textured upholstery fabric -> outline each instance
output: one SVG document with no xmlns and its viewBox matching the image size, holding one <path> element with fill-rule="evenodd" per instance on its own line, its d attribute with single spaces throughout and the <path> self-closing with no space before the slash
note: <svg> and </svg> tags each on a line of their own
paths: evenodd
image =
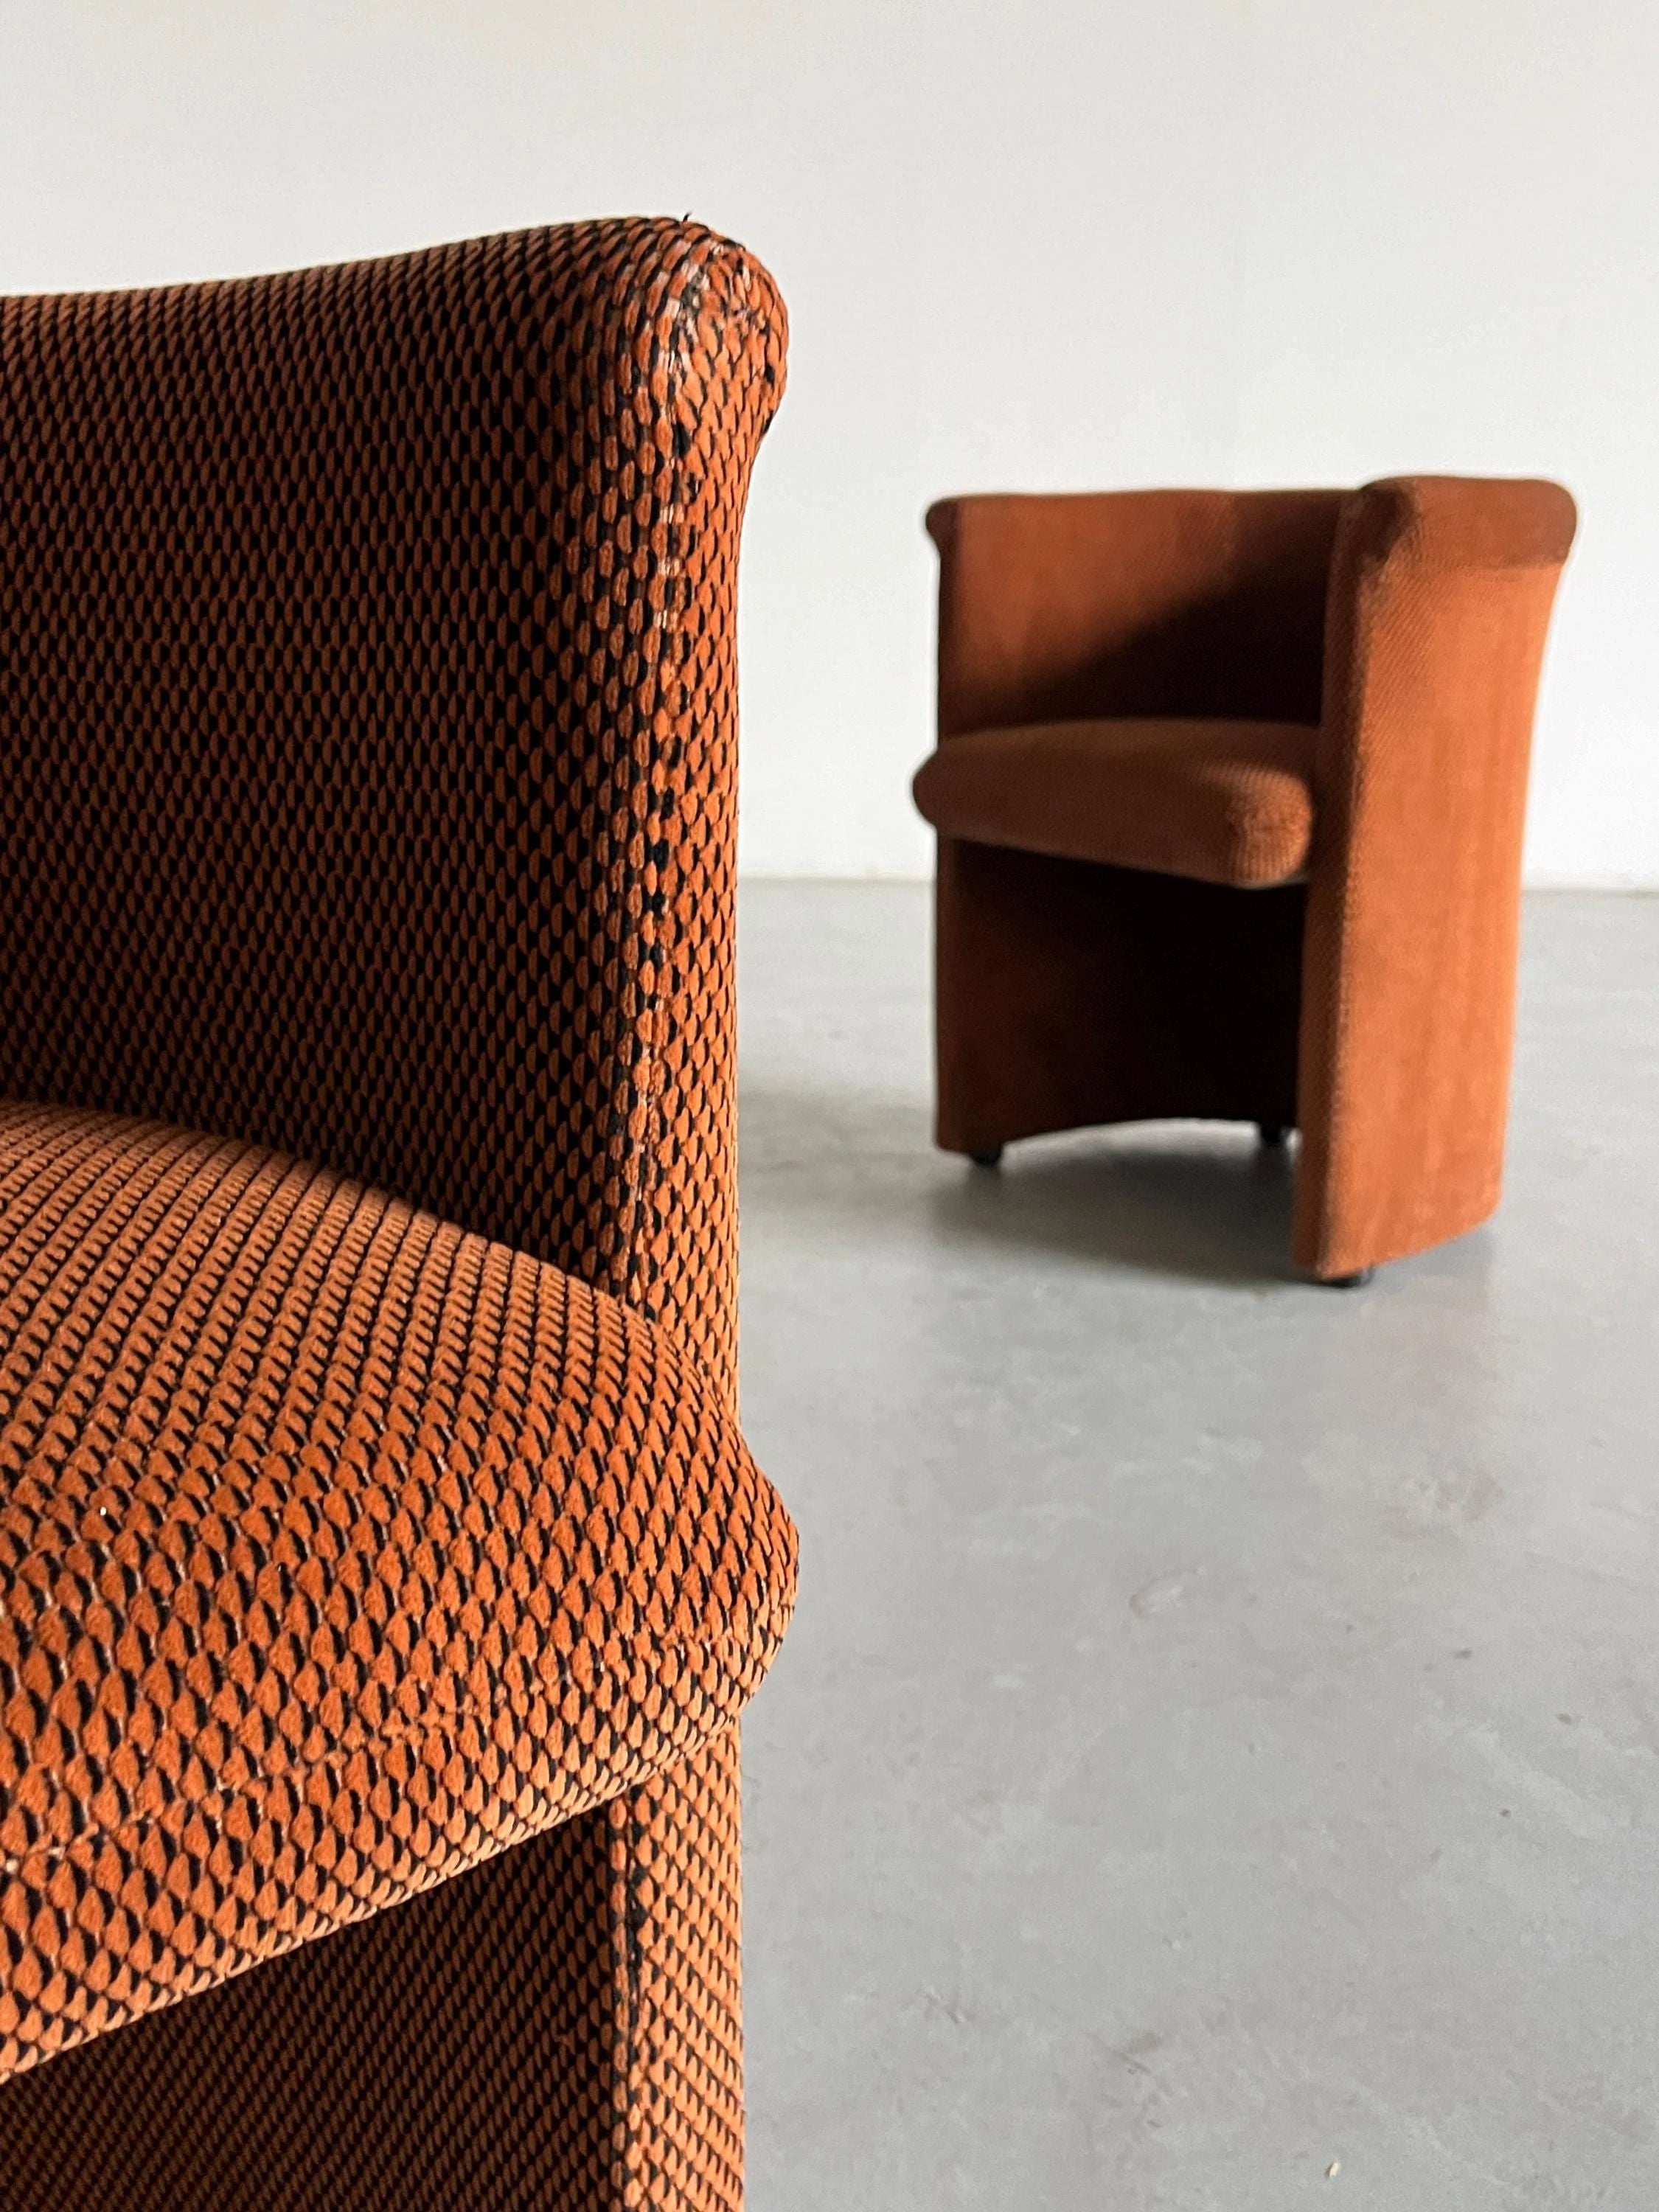
<svg viewBox="0 0 1659 2212">
<path fill-rule="evenodd" d="M 1211 1116 L 1301 1127 L 1293 1254 L 1312 1273 L 1340 1277 L 1462 1232 L 1486 1217 L 1498 1196 L 1512 1024 L 1521 836 L 1533 709 L 1549 611 L 1575 526 L 1571 498 L 1548 483 L 1414 477 L 1338 492 L 1158 493 L 948 501 L 927 516 L 940 552 L 939 750 L 917 775 L 918 799 L 940 827 L 936 902 L 938 1141 L 971 1154 L 1042 1131 L 1152 1116 Z M 1241 894 L 1244 870 L 1197 867 L 1193 790 L 1176 728 L 1218 717 L 1248 749 L 1261 723 L 1312 725 L 1298 755 L 1311 796 L 1305 885 Z M 1097 731 L 1103 720 L 1134 727 L 1112 741 L 1137 758 L 1133 799 L 1117 784 L 1107 840 Z M 1043 777 L 1014 772 L 1040 744 Z M 1166 723 L 1166 748 L 1138 732 Z"/>
<path fill-rule="evenodd" d="M 941 738 L 981 729 L 1080 719 L 1167 716 L 1317 723 L 1321 712 L 1321 644 L 1328 568 L 1342 495 L 1334 491 L 1235 493 L 1179 490 L 1103 495 L 982 495 L 937 503 L 927 520 L 941 555 L 939 724 Z"/>
<path fill-rule="evenodd" d="M 751 462 L 782 388 L 785 316 L 769 278 L 743 250 L 691 224 L 629 220 L 525 233 L 368 264 L 150 293 L 6 301 L 0 308 L 0 1095 L 187 1127 L 305 1159 L 524 1256 L 556 1267 L 641 1315 L 724 1419 L 735 1392 L 732 949 L 738 539 Z M 0 2087 L 0 2161 L 10 2206 L 736 2206 L 742 2197 L 736 1732 L 714 1694 L 679 1757 L 653 1770 L 665 1689 L 640 1683 L 644 1710 L 609 1799 L 400 1905 L 56 2057 Z M 520 1833 L 478 1778 L 455 1774 L 468 1818 L 427 1864 L 441 1871 Z M 295 1866 L 296 1894 L 264 1916 L 270 1929 L 322 1926 L 323 1868 Z M 428 1877 L 365 1864 L 351 1910 Z M 227 1898 L 212 1928 L 228 1958 L 246 1931 Z M 187 1892 L 213 1870 L 194 1852 L 168 1878 Z"/>
<path fill-rule="evenodd" d="M 1550 613 L 1577 525 L 1572 499 L 1554 483 L 1420 478 L 1381 483 L 1356 494 L 1346 509 L 1333 567 L 1320 761 L 1317 864 L 1310 880 L 1300 1054 L 1304 1146 L 1297 1178 L 1296 1249 L 1304 1266 L 1335 1275 L 1430 1246 L 1485 1220 L 1499 1200 L 1514 1024 L 1522 837 L 1534 712 Z"/>
<path fill-rule="evenodd" d="M 1305 868 L 1312 832 L 1315 726 L 1295 724 L 1218 720 L 1078 720 L 960 735 L 930 756 L 915 779 L 919 811 L 939 831 L 969 841 L 1251 888 L 1291 881 Z"/>
<path fill-rule="evenodd" d="M 558 1271 L 329 1173 L 246 1146 L 73 1110 L 0 1105 L 0 1917 L 9 1942 L 0 2006 L 0 2076 L 408 1894 L 675 1764 L 731 1724 L 777 1647 L 793 1595 L 793 1533 L 721 1400 L 648 1322 Z"/>
</svg>

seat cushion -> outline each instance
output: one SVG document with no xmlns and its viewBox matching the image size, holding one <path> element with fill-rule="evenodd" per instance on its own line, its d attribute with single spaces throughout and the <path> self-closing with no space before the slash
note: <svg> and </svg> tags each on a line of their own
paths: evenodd
<svg viewBox="0 0 1659 2212">
<path fill-rule="evenodd" d="M 0 2078 L 416 1893 L 675 1765 L 729 1727 L 771 1660 L 793 1603 L 795 1539 L 785 1511 L 744 1449 L 731 1407 L 661 1329 L 573 1278 L 334 1174 L 241 1144 L 77 1111 L 0 1103 Z M 592 1942 L 579 1928 L 545 1927 L 538 1942 Z"/>
<path fill-rule="evenodd" d="M 1312 779 L 1317 729 L 1304 724 L 1217 720 L 1077 720 L 985 731 L 950 738 L 923 765 L 914 781 L 915 801 L 925 817 L 945 834 L 977 842 L 1251 888 L 1292 881 L 1305 870 L 1314 819 Z"/>
</svg>

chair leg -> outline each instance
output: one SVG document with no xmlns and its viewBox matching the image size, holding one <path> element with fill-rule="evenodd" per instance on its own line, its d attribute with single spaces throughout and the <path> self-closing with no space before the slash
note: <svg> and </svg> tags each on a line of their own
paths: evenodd
<svg viewBox="0 0 1659 2212">
<path fill-rule="evenodd" d="M 1376 1266 L 1367 1266 L 1346 1273 L 1315 1279 L 1322 1287 L 1342 1290 L 1360 1288 L 1370 1283 L 1376 1273 Z"/>
<path fill-rule="evenodd" d="M 1258 1139 L 1262 1148 L 1268 1150 L 1280 1150 L 1285 1146 L 1288 1131 L 1282 1124 L 1271 1121 L 1261 1121 L 1257 1124 Z"/>
<path fill-rule="evenodd" d="M 1003 1156 L 1004 1148 L 1000 1144 L 971 1152 L 969 1156 L 974 1165 L 983 1170 L 995 1170 L 1000 1164 Z"/>
</svg>

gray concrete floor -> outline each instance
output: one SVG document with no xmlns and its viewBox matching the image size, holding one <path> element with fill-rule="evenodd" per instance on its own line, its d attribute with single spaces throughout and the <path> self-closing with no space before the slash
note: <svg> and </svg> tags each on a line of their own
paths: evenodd
<svg viewBox="0 0 1659 2212">
<path fill-rule="evenodd" d="M 1529 904 L 1508 1199 L 1488 1229 L 1342 1294 L 1287 1279 L 1288 1170 L 1237 1131 L 1151 1127 L 1031 1143 L 989 1177 L 929 1151 L 926 895 L 910 886 L 750 885 L 742 900 L 744 1388 L 747 1432 L 799 1518 L 805 1559 L 798 1620 L 748 1723 L 747 1984 L 752 2212 L 953 2212 L 984 2207 L 1208 2212 L 1500 2212 L 1500 2207 L 1659 2207 L 1659 899 L 1541 896 Z"/>
</svg>

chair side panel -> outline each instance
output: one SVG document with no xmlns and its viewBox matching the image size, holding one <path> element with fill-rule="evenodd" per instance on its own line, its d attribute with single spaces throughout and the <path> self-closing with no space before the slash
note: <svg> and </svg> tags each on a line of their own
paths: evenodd
<svg viewBox="0 0 1659 2212">
<path fill-rule="evenodd" d="M 1501 1183 L 1514 1022 L 1522 854 L 1533 719 L 1549 617 L 1574 527 L 1571 501 L 1553 484 L 1408 478 L 1365 489 L 1346 520 L 1334 576 L 1328 701 L 1316 791 L 1317 817 L 1309 885 L 1301 1041 L 1297 1260 L 1319 1273 L 1339 1275 L 1426 1248 L 1478 1224 L 1496 1207 Z"/>
<path fill-rule="evenodd" d="M 729 1030 L 734 714 L 732 583 L 747 470 L 781 382 L 782 314 L 767 279 L 738 250 L 690 226 L 627 221 L 514 234 L 380 262 L 167 291 L 6 301 L 0 324 L 0 1091 L 182 1121 L 314 1157 L 665 1312 L 731 1297 L 727 1046 L 687 1047 L 685 1030 Z M 653 1291 L 666 1260 L 658 1145 L 666 1136 L 698 1188 L 689 1244 L 713 1275 Z"/>
</svg>

